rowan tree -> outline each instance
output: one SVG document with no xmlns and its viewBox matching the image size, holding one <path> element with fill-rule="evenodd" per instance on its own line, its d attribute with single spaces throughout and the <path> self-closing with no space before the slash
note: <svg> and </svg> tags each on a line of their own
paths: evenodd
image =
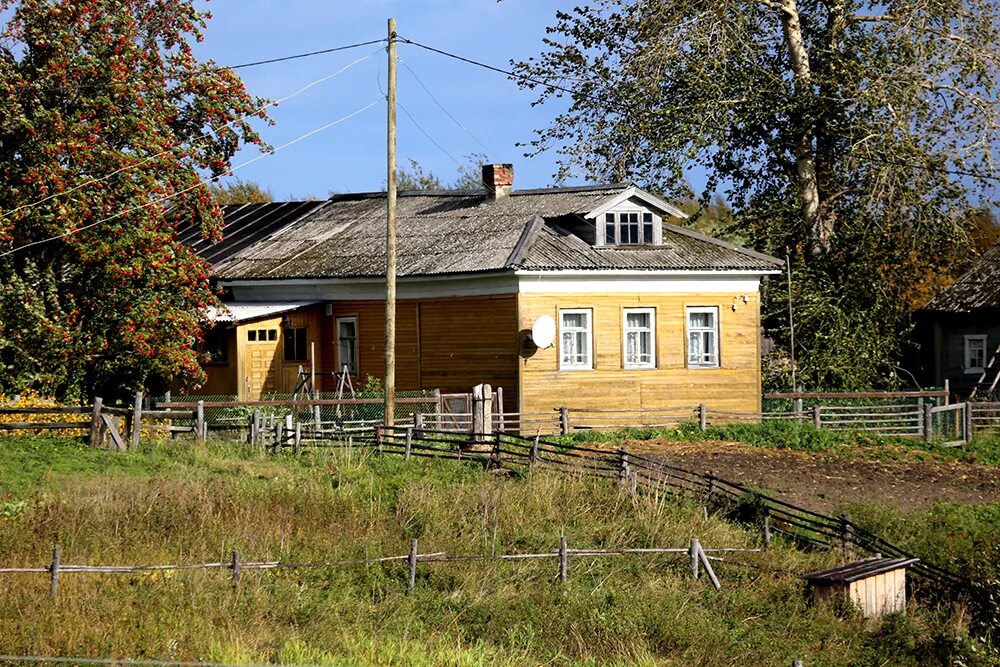
<svg viewBox="0 0 1000 667">
<path fill-rule="evenodd" d="M 791 257 L 797 315 L 796 346 L 801 383 L 814 387 L 862 387 L 892 382 L 901 333 L 907 326 L 913 286 L 942 263 L 965 252 L 973 208 L 989 203 L 997 155 L 1000 73 L 1000 7 L 992 0 L 600 0 L 558 15 L 540 55 L 515 66 L 524 86 L 539 91 L 539 104 L 560 98 L 564 108 L 532 144 L 533 152 L 553 150 L 561 156 L 560 177 L 578 175 L 601 180 L 632 181 L 684 198 L 686 170 L 698 166 L 709 175 L 702 202 L 721 191 L 733 211 L 734 233 L 764 252 Z M 765 314 L 774 337 L 787 349 L 786 289 L 774 282 L 765 295 Z"/>
<path fill-rule="evenodd" d="M 154 389 L 176 380 L 195 385 L 203 378 L 194 345 L 202 335 L 206 307 L 217 302 L 209 281 L 209 267 L 175 239 L 177 224 L 196 224 L 210 238 L 220 235 L 221 213 L 203 179 L 227 173 L 231 158 L 243 142 L 262 143 L 247 120 L 255 116 L 265 119 L 264 102 L 249 95 L 235 72 L 195 58 L 191 43 L 200 40 L 209 15 L 196 9 L 192 0 L 0 0 L 0 12 L 9 17 L 0 34 L 0 393 L 32 388 L 64 398 L 100 394 L 107 399 L 141 387 Z"/>
</svg>

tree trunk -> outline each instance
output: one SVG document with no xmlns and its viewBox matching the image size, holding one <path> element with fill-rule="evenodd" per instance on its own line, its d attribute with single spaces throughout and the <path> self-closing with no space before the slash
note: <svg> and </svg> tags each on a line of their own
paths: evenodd
<svg viewBox="0 0 1000 667">
<path fill-rule="evenodd" d="M 832 231 L 832 220 L 827 216 L 822 216 L 820 203 L 814 147 L 813 119 L 803 116 L 794 148 L 798 184 L 802 201 L 802 214 L 804 226 L 812 242 L 811 252 L 815 255 L 829 251 Z M 779 10 L 783 31 L 793 70 L 794 88 L 800 101 L 812 96 L 812 77 L 809 58 L 805 45 L 796 0 L 783 0 Z"/>
</svg>

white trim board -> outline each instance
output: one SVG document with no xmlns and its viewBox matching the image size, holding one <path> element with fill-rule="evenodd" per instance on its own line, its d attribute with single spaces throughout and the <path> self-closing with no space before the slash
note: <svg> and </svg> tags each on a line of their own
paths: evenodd
<svg viewBox="0 0 1000 667">
<path fill-rule="evenodd" d="M 603 271 L 598 274 L 592 271 L 515 271 L 517 272 L 412 278 L 400 278 L 397 283 L 397 298 L 404 299 L 482 296 L 523 293 L 660 293 L 748 294 L 758 292 L 762 272 L 728 271 L 693 273 L 689 271 Z M 284 279 L 223 281 L 221 286 L 231 288 L 234 300 L 245 302 L 304 301 L 348 301 L 381 300 L 385 294 L 385 283 L 378 279 Z"/>
</svg>

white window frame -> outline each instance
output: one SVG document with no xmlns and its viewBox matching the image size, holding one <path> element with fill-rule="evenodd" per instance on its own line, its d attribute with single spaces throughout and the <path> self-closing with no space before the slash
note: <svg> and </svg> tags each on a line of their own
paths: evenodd
<svg viewBox="0 0 1000 667">
<path fill-rule="evenodd" d="M 662 218 L 653 211 L 634 206 L 630 207 L 617 208 L 603 212 L 596 219 L 596 229 L 597 245 L 608 247 L 618 246 L 627 247 L 636 247 L 646 245 L 660 245 L 662 241 Z M 621 214 L 634 214 L 638 215 L 639 235 L 639 241 L 635 243 L 622 243 L 621 238 Z M 652 217 L 652 239 L 649 243 L 644 240 L 643 228 L 645 224 L 643 218 L 647 215 Z M 615 216 L 615 237 L 613 242 L 608 242 L 606 228 L 608 215 Z"/>
<path fill-rule="evenodd" d="M 967 374 L 981 374 L 985 369 L 987 362 L 987 334 L 971 334 L 964 336 L 964 345 L 963 350 L 964 354 L 963 363 L 964 372 Z M 970 343 L 974 341 L 982 344 L 982 366 L 970 366 L 971 349 Z"/>
<path fill-rule="evenodd" d="M 354 364 L 353 368 L 348 364 L 351 376 L 358 377 L 359 361 L 359 341 L 358 316 L 343 316 L 335 318 L 335 344 L 337 363 L 336 371 L 339 373 L 343 370 L 344 362 L 342 357 L 340 329 L 342 323 L 349 322 L 353 322 L 354 326 Z"/>
<path fill-rule="evenodd" d="M 640 308 L 624 308 L 622 315 L 622 353 L 623 369 L 655 369 L 657 365 L 656 332 L 656 308 L 642 307 Z M 640 334 L 649 333 L 649 362 L 628 362 L 628 334 L 633 331 Z M 628 318 L 629 314 L 649 314 L 649 328 L 630 329 L 628 325 Z"/>
<path fill-rule="evenodd" d="M 721 367 L 720 348 L 721 329 L 720 316 L 720 308 L 716 306 L 688 306 L 685 310 L 685 347 L 687 363 L 687 367 L 693 369 L 709 369 Z M 700 362 L 693 362 L 691 358 L 691 334 L 697 332 L 704 332 L 709 331 L 714 332 L 712 354 L 714 361 L 710 363 Z M 691 314 L 709 313 L 713 315 L 714 327 L 710 328 L 697 328 L 692 331 L 691 322 Z"/>
<path fill-rule="evenodd" d="M 593 337 L 594 317 L 592 308 L 576 308 L 572 309 L 559 309 L 559 369 L 567 371 L 594 370 L 594 352 Z M 563 319 L 564 315 L 577 315 L 578 313 L 586 316 L 586 326 L 581 329 L 570 329 L 575 332 L 582 331 L 586 337 L 586 347 L 587 355 L 585 363 L 568 363 L 564 357 L 563 342 L 563 335 L 566 330 Z"/>
</svg>

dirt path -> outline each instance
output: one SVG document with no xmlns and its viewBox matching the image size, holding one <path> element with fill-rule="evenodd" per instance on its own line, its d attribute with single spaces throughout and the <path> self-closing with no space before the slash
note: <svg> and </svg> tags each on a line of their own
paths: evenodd
<svg viewBox="0 0 1000 667">
<path fill-rule="evenodd" d="M 698 472 L 712 472 L 720 477 L 779 494 L 782 499 L 817 511 L 832 512 L 842 503 L 855 501 L 883 503 L 905 511 L 925 509 L 936 500 L 970 504 L 1000 501 L 1000 468 L 936 460 L 906 461 L 882 461 L 860 458 L 855 459 L 774 449 L 756 448 L 737 442 L 698 442 L 639 441 L 627 443 L 627 449 L 654 456 L 674 465 Z"/>
</svg>

